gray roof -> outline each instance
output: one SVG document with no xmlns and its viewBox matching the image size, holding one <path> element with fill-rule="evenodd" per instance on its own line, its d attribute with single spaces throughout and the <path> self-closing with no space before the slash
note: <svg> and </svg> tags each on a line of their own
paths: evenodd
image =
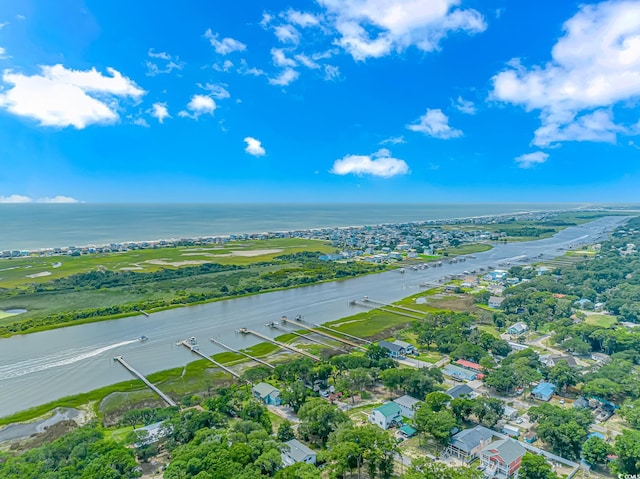
<svg viewBox="0 0 640 479">
<path fill-rule="evenodd" d="M 512 439 L 502 439 L 494 442 L 488 445 L 482 452 L 490 455 L 494 454 L 494 451 L 503 459 L 506 464 L 510 464 L 520 457 L 521 457 L 526 453 L 526 449 L 518 442 Z"/>
<path fill-rule="evenodd" d="M 473 428 L 461 431 L 452 437 L 451 443 L 453 446 L 465 452 L 469 453 L 475 448 L 483 442 L 493 437 L 493 432 L 488 428 L 481 426 L 477 426 Z"/>
<path fill-rule="evenodd" d="M 401 406 L 405 407 L 409 409 L 413 409 L 416 405 L 420 403 L 423 402 L 419 400 L 412 397 L 408 395 L 404 395 L 392 401 L 400 406 Z"/>
<path fill-rule="evenodd" d="M 308 447 L 300 442 L 296 439 L 292 439 L 285 442 L 285 447 L 283 452 L 297 463 L 304 461 L 305 457 L 309 455 L 316 455 L 316 452 L 312 450 Z"/>
<path fill-rule="evenodd" d="M 271 394 L 271 393 L 276 392 L 279 394 L 279 390 L 270 384 L 262 382 L 257 384 L 253 386 L 252 390 L 262 398 L 264 398 Z"/>
<path fill-rule="evenodd" d="M 474 392 L 472 388 L 469 386 L 465 384 L 461 385 L 458 385 L 446 391 L 446 393 L 454 399 L 458 398 L 463 395 L 470 395 Z"/>
<path fill-rule="evenodd" d="M 392 343 L 385 341 L 379 341 L 378 345 L 381 347 L 391 351 L 399 353 L 400 352 L 405 351 L 407 350 L 403 347 L 397 344 Z"/>
<path fill-rule="evenodd" d="M 413 345 L 407 342 L 399 340 L 395 340 L 394 343 L 395 344 L 402 347 L 407 350 L 414 347 Z"/>
</svg>

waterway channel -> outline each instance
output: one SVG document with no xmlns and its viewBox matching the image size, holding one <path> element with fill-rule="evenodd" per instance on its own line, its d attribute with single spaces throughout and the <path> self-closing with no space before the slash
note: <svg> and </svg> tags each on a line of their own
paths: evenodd
<svg viewBox="0 0 640 479">
<path fill-rule="evenodd" d="M 321 323 L 349 316 L 364 309 L 349 304 L 351 300 L 368 296 L 376 301 L 391 302 L 430 288 L 423 283 L 436 283 L 446 275 L 501 264 L 523 264 L 564 254 L 562 249 L 602 240 L 613 229 L 625 221 L 623 217 L 607 217 L 582 225 L 565 229 L 551 238 L 523 243 L 497 244 L 492 250 L 474 255 L 464 262 L 417 270 L 408 269 L 404 275 L 397 270 L 361 277 L 153 313 L 149 317 L 139 316 L 74 326 L 43 332 L 0 339 L 0 417 L 66 396 L 88 391 L 111 384 L 131 379 L 130 374 L 112 359 L 119 354 L 131 365 L 144 374 L 181 366 L 196 359 L 190 351 L 176 345 L 177 341 L 193 336 L 200 338 L 201 350 L 208 355 L 223 351 L 206 339 L 214 337 L 235 348 L 245 348 L 258 342 L 257 338 L 235 334 L 238 328 L 247 327 L 272 337 L 283 333 L 266 328 L 265 322 L 277 320 L 283 315 L 291 317 L 301 313 L 307 321 Z M 136 339 L 143 335 L 150 338 L 142 343 Z"/>
</svg>

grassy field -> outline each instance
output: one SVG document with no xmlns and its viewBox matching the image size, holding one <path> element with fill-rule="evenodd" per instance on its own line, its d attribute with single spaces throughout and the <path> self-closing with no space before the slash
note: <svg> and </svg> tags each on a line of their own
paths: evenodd
<svg viewBox="0 0 640 479">
<path fill-rule="evenodd" d="M 454 256 L 471 254 L 478 253 L 490 250 L 494 247 L 490 244 L 482 243 L 472 243 L 470 244 L 466 244 L 455 247 L 448 248 L 442 251 L 442 253 L 448 256 Z"/>
<path fill-rule="evenodd" d="M 401 325 L 409 324 L 415 320 L 405 316 L 399 315 L 384 311 L 373 310 L 359 313 L 355 315 L 328 323 L 326 325 L 339 331 L 359 337 L 365 337 L 365 338 L 377 336 L 387 330 L 395 328 Z"/>
<path fill-rule="evenodd" d="M 13 288 L 25 286 L 31 283 L 39 283 L 80 273 L 84 273 L 98 269 L 117 271 L 153 272 L 165 268 L 175 268 L 206 263 L 245 265 L 272 260 L 276 256 L 307 251 L 318 251 L 324 253 L 330 253 L 336 250 L 325 241 L 296 238 L 230 242 L 223 246 L 198 246 L 135 250 L 125 252 L 83 255 L 75 257 L 67 256 L 39 257 L 35 256 L 0 260 L 0 288 Z M 29 277 L 49 273 L 45 276 Z"/>
<path fill-rule="evenodd" d="M 614 316 L 596 313 L 589 313 L 585 319 L 585 323 L 595 325 L 604 328 L 608 328 L 618 323 L 618 319 Z"/>
</svg>

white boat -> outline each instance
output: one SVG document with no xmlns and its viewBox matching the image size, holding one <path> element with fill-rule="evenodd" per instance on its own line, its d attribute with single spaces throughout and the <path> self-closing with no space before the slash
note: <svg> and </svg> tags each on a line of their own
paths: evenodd
<svg viewBox="0 0 640 479">
<path fill-rule="evenodd" d="M 143 335 L 139 338 L 138 337 L 138 341 L 143 342 L 147 341 L 149 338 L 147 336 Z"/>
</svg>

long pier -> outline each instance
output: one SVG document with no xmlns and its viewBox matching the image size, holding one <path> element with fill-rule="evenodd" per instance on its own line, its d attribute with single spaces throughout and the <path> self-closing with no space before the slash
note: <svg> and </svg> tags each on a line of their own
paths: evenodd
<svg viewBox="0 0 640 479">
<path fill-rule="evenodd" d="M 307 335 L 294 331 L 290 329 L 280 327 L 275 323 L 266 323 L 270 327 L 275 328 L 288 334 L 292 334 L 297 336 L 301 338 L 315 343 L 329 348 L 347 353 L 348 351 L 339 347 L 324 342 Z"/>
<path fill-rule="evenodd" d="M 235 349 L 229 346 L 224 344 L 217 340 L 213 338 L 208 339 L 215 344 L 220 346 L 225 349 L 229 351 L 237 354 L 242 355 L 252 360 L 270 368 L 271 369 L 275 369 L 275 366 L 259 358 L 253 356 L 243 351 Z"/>
<path fill-rule="evenodd" d="M 238 331 L 242 334 L 251 334 L 259 338 L 269 342 L 283 348 L 310 358 L 316 361 L 320 361 L 320 358 L 306 351 L 299 349 L 276 340 L 268 337 L 257 332 L 250 330 L 246 328 L 242 328 Z"/>
<path fill-rule="evenodd" d="M 378 306 L 374 304 L 370 301 L 361 301 L 355 300 L 351 303 L 355 305 L 360 305 L 371 308 L 397 315 L 408 317 L 413 319 L 417 319 L 419 320 L 424 319 L 424 314 L 421 316 L 417 316 L 413 314 L 389 308 L 385 306 Z M 367 304 L 371 302 L 373 304 Z"/>
<path fill-rule="evenodd" d="M 185 340 L 178 343 L 188 349 L 192 352 L 209 361 L 221 369 L 238 379 L 241 379 L 240 375 L 234 371 L 227 367 L 223 365 L 209 356 L 201 352 L 195 347 Z"/>
<path fill-rule="evenodd" d="M 371 341 L 355 336 L 340 331 L 329 327 L 327 326 L 309 322 L 311 325 L 317 328 L 321 328 L 332 332 L 338 334 L 342 335 L 369 345 L 373 344 Z"/>
<path fill-rule="evenodd" d="M 373 300 L 365 296 L 361 301 L 365 303 L 370 302 L 381 306 L 398 309 L 414 313 L 420 314 L 422 316 L 417 319 L 422 319 L 427 314 L 423 311 L 422 311 L 402 306 L 393 304 L 385 303 L 379 301 Z"/>
<path fill-rule="evenodd" d="M 314 328 L 305 325 L 300 322 L 294 322 L 283 316 L 281 319 L 283 323 L 293 324 L 306 330 L 311 332 L 345 344 L 346 344 L 355 348 L 360 348 L 361 345 L 348 340 Z"/>
<path fill-rule="evenodd" d="M 158 395 L 161 399 L 165 401 L 169 406 L 176 407 L 177 405 L 173 400 L 148 380 L 145 376 L 140 373 L 126 362 L 122 356 L 117 356 L 112 359 L 118 362 L 126 369 L 132 374 L 145 383 L 146 386 Z"/>
</svg>

